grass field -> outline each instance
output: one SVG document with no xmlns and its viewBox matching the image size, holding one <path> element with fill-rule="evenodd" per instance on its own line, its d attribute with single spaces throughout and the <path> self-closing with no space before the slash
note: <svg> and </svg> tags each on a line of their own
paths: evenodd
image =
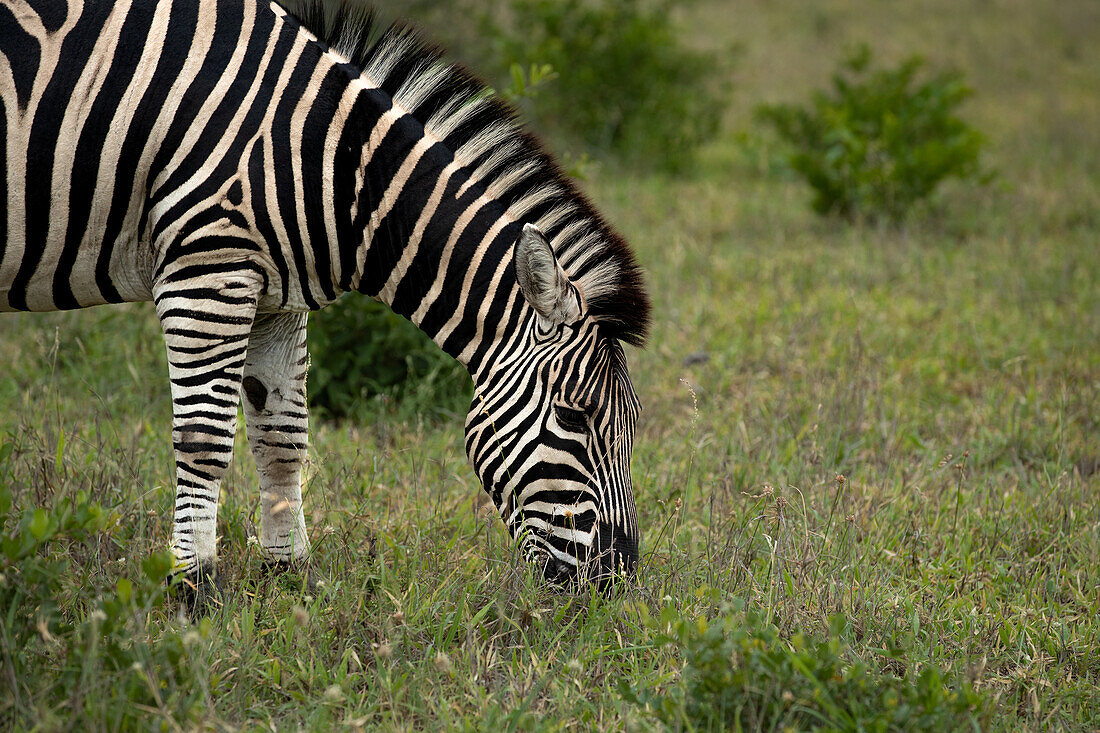
<svg viewBox="0 0 1100 733">
<path fill-rule="evenodd" d="M 48 556 L 70 562 L 63 577 L 53 579 L 62 623 L 37 628 L 27 648 L 12 648 L 13 624 L 35 623 L 1 610 L 0 728 L 320 729 L 349 728 L 521 730 L 690 728 L 683 648 L 699 637 L 698 618 L 779 634 L 770 644 L 782 658 L 806 639 L 825 642 L 848 665 L 863 665 L 871 692 L 935 668 L 948 690 L 972 689 L 978 701 L 965 724 L 989 731 L 1100 729 L 1100 44 L 1100 7 L 1088 0 L 1059 3 L 1001 0 L 803 3 L 692 2 L 678 18 L 694 44 L 733 49 L 734 94 L 724 133 L 691 176 L 669 180 L 598 166 L 586 185 L 605 213 L 631 240 L 647 270 L 657 318 L 648 350 L 628 353 L 644 409 L 632 465 L 645 553 L 636 588 L 613 598 L 552 593 L 533 578 L 489 509 L 463 455 L 461 418 L 433 424 L 395 410 L 370 424 L 314 424 L 306 499 L 323 591 L 306 597 L 299 576 L 264 577 L 250 536 L 258 509 L 255 471 L 242 433 L 225 487 L 219 525 L 228 605 L 203 623 L 189 627 L 168 604 L 130 602 L 113 632 L 96 599 L 127 598 L 120 577 L 142 590 L 142 562 L 170 538 L 173 473 L 165 353 L 151 306 L 0 318 L 0 446 L 0 480 L 14 488 L 16 508 L 47 506 L 83 490 L 109 510 L 106 527 L 84 542 L 51 543 Z M 902 226 L 886 228 L 819 219 L 809 211 L 809 191 L 781 170 L 777 145 L 751 118 L 760 102 L 802 101 L 857 41 L 867 41 L 887 64 L 921 52 L 934 68 L 959 67 L 977 91 L 964 113 L 989 139 L 985 163 L 999 175 L 985 188 L 950 186 Z M 827 698 L 835 680 L 806 681 L 787 665 L 745 676 L 739 693 L 747 728 L 809 727 L 811 718 L 768 717 L 766 703 L 813 688 Z M 840 729 L 859 729 L 842 696 L 818 702 Z M 621 685 L 674 700 L 666 716 L 632 701 Z M 0 584 L 17 582 L 20 567 L 6 567 Z M 896 727 L 922 727 L 916 712 Z"/>
</svg>

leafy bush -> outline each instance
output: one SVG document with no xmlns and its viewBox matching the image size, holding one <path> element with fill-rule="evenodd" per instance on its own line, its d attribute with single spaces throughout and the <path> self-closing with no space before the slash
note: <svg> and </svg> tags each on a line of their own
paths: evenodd
<svg viewBox="0 0 1100 733">
<path fill-rule="evenodd" d="M 918 201 L 929 196 L 942 180 L 949 177 L 964 179 L 980 177 L 978 159 L 983 140 L 981 135 L 955 114 L 958 107 L 972 92 L 959 73 L 943 73 L 913 87 L 922 59 L 913 57 L 893 69 L 870 71 L 870 50 L 865 45 L 845 61 L 833 78 L 833 93 L 816 92 L 809 106 L 776 105 L 760 107 L 760 117 L 774 125 L 780 136 L 794 147 L 789 164 L 815 189 L 814 209 L 821 214 L 834 213 L 850 219 L 858 217 L 899 219 Z"/>
<path fill-rule="evenodd" d="M 966 685 L 953 689 L 946 687 L 938 670 L 928 667 L 914 679 L 903 679 L 870 671 L 866 665 L 845 659 L 841 637 L 845 622 L 836 618 L 828 642 L 815 642 L 800 634 L 788 640 L 781 637 L 775 627 L 753 614 L 729 613 L 712 623 L 680 621 L 664 625 L 672 630 L 666 639 L 683 649 L 686 663 L 679 685 L 664 693 L 637 692 L 624 683 L 620 689 L 629 700 L 648 707 L 665 724 L 676 729 L 717 730 L 928 731 L 978 729 L 983 700 Z"/>
<path fill-rule="evenodd" d="M 549 64 L 558 75 L 533 106 L 537 126 L 555 129 L 578 138 L 596 150 L 609 150 L 628 161 L 674 170 L 689 168 L 698 147 L 716 136 L 726 103 L 725 89 L 719 81 L 720 63 L 716 56 L 688 49 L 680 42 L 670 18 L 671 0 L 644 2 L 633 0 L 511 0 L 508 26 L 489 23 L 502 48 L 503 69 Z"/>
<path fill-rule="evenodd" d="M 436 416 L 464 412 L 470 403 L 472 384 L 467 372 L 414 325 L 379 302 L 363 297 L 352 296 L 309 316 L 308 339 L 311 361 L 308 389 L 311 404 L 333 418 L 361 416 L 371 408 L 385 407 L 398 402 L 411 411 Z"/>
<path fill-rule="evenodd" d="M 153 554 L 143 561 L 141 574 L 133 580 L 121 576 L 112 587 L 97 595 L 95 588 L 81 587 L 77 603 L 61 601 L 72 592 L 75 569 L 71 559 L 74 548 L 93 544 L 118 521 L 83 492 L 58 496 L 53 506 L 29 508 L 17 513 L 10 463 L 13 443 L 0 441 L 0 680 L 0 720 L 46 728 L 72 727 L 93 729 L 146 728 L 152 708 L 171 716 L 186 716 L 202 702 L 206 684 L 192 661 L 193 647 L 210 633 L 210 624 L 205 621 L 194 630 L 170 629 L 151 639 L 149 614 L 163 606 L 172 557 L 167 551 Z"/>
</svg>

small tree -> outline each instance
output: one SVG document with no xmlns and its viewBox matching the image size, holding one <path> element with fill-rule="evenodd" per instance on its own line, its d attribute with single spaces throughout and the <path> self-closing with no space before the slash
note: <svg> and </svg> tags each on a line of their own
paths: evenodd
<svg viewBox="0 0 1100 733">
<path fill-rule="evenodd" d="M 794 148 L 789 157 L 790 166 L 815 189 L 814 208 L 820 214 L 837 214 L 845 218 L 900 219 L 916 202 L 928 197 L 942 180 L 953 176 L 962 179 L 981 177 L 978 160 L 984 138 L 956 114 L 958 106 L 973 93 L 957 71 L 940 74 L 913 87 L 924 61 L 914 56 L 892 69 L 871 71 L 869 49 L 864 45 L 840 65 L 833 77 L 833 93 L 816 92 L 809 106 L 781 105 L 762 106 L 758 112 Z"/>
</svg>

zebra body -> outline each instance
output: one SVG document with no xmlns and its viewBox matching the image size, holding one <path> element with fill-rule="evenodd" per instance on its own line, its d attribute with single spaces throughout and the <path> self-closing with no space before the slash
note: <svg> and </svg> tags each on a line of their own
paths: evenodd
<svg viewBox="0 0 1100 733">
<path fill-rule="evenodd" d="M 309 552 L 299 486 L 307 443 L 305 315 L 354 290 L 379 299 L 414 322 L 471 371 L 476 395 L 466 422 L 467 455 L 507 526 L 552 579 L 607 570 L 612 562 L 634 566 L 639 536 L 628 469 L 637 405 L 619 341 L 640 343 L 648 321 L 648 302 L 629 251 L 482 85 L 446 63 L 407 29 L 394 26 L 372 41 L 368 16 L 356 6 L 305 5 L 297 18 L 276 4 L 245 0 L 88 1 L 4 0 L 0 7 L 0 136 L 7 142 L 0 177 L 0 309 L 41 311 L 152 299 L 164 330 L 172 389 L 177 482 L 173 547 L 182 573 L 200 574 L 214 563 L 218 490 L 230 459 L 240 394 L 261 485 L 261 547 L 273 561 L 297 561 Z"/>
</svg>

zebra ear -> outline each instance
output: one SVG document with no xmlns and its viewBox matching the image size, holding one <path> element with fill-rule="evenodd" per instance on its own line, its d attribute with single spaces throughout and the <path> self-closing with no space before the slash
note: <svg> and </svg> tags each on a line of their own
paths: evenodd
<svg viewBox="0 0 1100 733">
<path fill-rule="evenodd" d="M 514 248 L 514 261 L 519 288 L 524 297 L 540 316 L 555 326 L 576 320 L 580 314 L 580 306 L 568 275 L 560 265 L 549 243 L 536 225 L 528 223 L 523 228 Z"/>
</svg>

